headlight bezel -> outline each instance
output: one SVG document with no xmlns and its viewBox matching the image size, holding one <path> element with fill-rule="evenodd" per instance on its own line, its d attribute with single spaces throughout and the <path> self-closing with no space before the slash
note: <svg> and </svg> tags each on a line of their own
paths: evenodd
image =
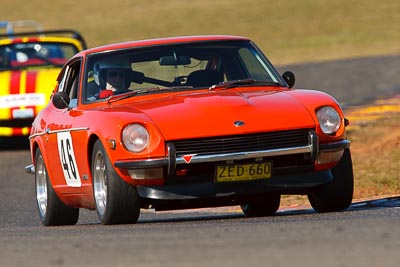
<svg viewBox="0 0 400 267">
<path fill-rule="evenodd" d="M 122 131 L 121 136 L 121 140 L 124 147 L 126 149 L 131 152 L 135 153 L 139 153 L 143 151 L 150 146 L 150 134 L 149 132 L 144 125 L 136 123 L 132 123 L 125 126 Z"/>
<path fill-rule="evenodd" d="M 319 124 L 321 131 L 325 134 L 330 136 L 334 135 L 338 132 L 341 127 L 343 119 L 342 118 L 339 113 L 334 107 L 330 106 L 322 106 L 316 110 L 316 114 Z"/>
</svg>

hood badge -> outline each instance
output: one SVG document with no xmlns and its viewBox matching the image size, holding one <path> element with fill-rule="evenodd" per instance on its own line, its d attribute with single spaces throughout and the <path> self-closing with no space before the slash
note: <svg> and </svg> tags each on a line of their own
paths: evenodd
<svg viewBox="0 0 400 267">
<path fill-rule="evenodd" d="M 237 127 L 244 126 L 245 124 L 245 122 L 238 120 L 234 122 L 234 126 Z"/>
</svg>

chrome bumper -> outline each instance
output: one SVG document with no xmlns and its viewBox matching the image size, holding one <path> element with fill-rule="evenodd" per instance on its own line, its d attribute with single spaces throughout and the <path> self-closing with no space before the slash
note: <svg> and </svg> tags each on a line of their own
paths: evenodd
<svg viewBox="0 0 400 267">
<path fill-rule="evenodd" d="M 349 148 L 351 142 L 347 140 L 341 140 L 333 143 L 323 144 L 318 144 L 318 135 L 313 131 L 309 131 L 309 141 L 307 145 L 303 146 L 294 147 L 279 149 L 264 150 L 233 153 L 228 153 L 208 155 L 191 155 L 190 163 L 201 163 L 210 162 L 227 161 L 257 158 L 278 156 L 305 153 L 305 154 L 309 153 L 312 160 L 316 159 L 320 151 L 334 151 Z M 167 144 L 168 152 L 168 157 L 143 160 L 119 160 L 114 163 L 114 167 L 125 169 L 140 169 L 160 167 L 168 167 L 168 174 L 171 174 L 175 170 L 175 166 L 179 164 L 189 164 L 183 157 L 176 156 L 175 150 L 173 144 Z"/>
</svg>

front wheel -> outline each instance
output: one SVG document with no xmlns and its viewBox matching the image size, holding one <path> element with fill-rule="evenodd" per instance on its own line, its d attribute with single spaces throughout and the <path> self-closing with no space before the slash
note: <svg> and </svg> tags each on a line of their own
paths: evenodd
<svg viewBox="0 0 400 267">
<path fill-rule="evenodd" d="M 40 149 L 37 149 L 35 156 L 35 187 L 37 204 L 39 215 L 41 221 L 44 226 L 71 225 L 73 225 L 77 223 L 79 215 L 79 210 L 80 209 L 66 206 L 59 198 L 55 192 L 52 185 L 48 175 L 46 166 Z"/>
<path fill-rule="evenodd" d="M 121 179 L 114 170 L 110 161 L 100 140 L 97 140 L 93 148 L 92 161 L 92 167 L 93 190 L 95 201 L 95 205 L 98 217 L 103 224 L 115 224 L 136 223 L 140 214 L 140 208 L 139 197 L 135 188 Z"/>
<path fill-rule="evenodd" d="M 338 163 L 331 171 L 333 176 L 333 180 L 329 183 L 320 186 L 313 191 L 308 196 L 309 201 L 314 210 L 318 212 L 330 212 L 341 211 L 348 208 L 351 204 L 353 196 L 354 183 L 352 163 L 351 154 L 349 149 L 346 149 L 343 154 L 342 158 Z"/>
</svg>

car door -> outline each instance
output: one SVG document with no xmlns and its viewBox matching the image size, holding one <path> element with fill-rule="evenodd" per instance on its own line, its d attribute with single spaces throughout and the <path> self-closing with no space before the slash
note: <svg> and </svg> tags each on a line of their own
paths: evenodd
<svg viewBox="0 0 400 267">
<path fill-rule="evenodd" d="M 70 63 L 65 67 L 60 75 L 57 92 L 65 92 L 70 98 L 69 106 L 63 109 L 58 109 L 54 107 L 49 115 L 47 130 L 47 140 L 46 145 L 49 162 L 49 173 L 55 185 L 60 189 L 63 187 L 63 193 L 68 193 L 79 192 L 82 185 L 82 180 L 79 171 L 76 154 L 79 153 L 79 149 L 73 144 L 73 132 L 79 130 L 74 127 L 73 123 L 77 105 L 77 94 L 79 82 L 79 76 L 81 65 L 81 61 L 77 60 Z"/>
</svg>

